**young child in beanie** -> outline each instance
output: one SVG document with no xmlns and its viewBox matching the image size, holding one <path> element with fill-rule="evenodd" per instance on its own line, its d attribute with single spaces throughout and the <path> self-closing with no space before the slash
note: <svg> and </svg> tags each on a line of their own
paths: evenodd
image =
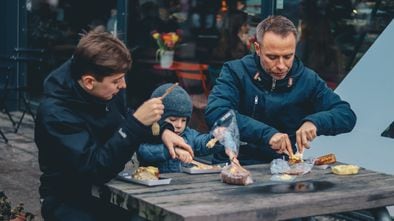
<svg viewBox="0 0 394 221">
<path fill-rule="evenodd" d="M 174 128 L 174 132 L 183 137 L 188 144 L 192 147 L 195 156 L 202 156 L 211 154 L 216 152 L 223 151 L 223 146 L 217 145 L 212 148 L 207 148 L 206 145 L 212 137 L 210 134 L 203 134 L 187 126 L 192 114 L 192 109 L 193 109 L 191 100 L 187 92 L 181 86 L 176 86 L 163 100 L 164 107 L 164 112 L 158 124 L 162 124 L 164 121 L 171 124 Z M 137 156 L 141 166 L 154 166 L 159 168 L 160 173 L 176 172 L 180 172 L 182 162 L 190 162 L 192 158 L 189 153 L 180 149 L 176 148 L 177 159 L 172 159 L 166 147 L 162 143 L 158 144 L 146 143 L 140 145 Z M 154 90 L 151 97 L 159 97 L 163 95 L 167 89 L 173 85 L 169 83 L 161 86 Z"/>
</svg>

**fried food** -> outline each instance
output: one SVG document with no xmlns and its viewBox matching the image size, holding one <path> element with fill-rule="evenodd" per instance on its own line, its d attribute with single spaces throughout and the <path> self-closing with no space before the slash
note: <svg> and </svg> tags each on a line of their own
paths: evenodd
<svg viewBox="0 0 394 221">
<path fill-rule="evenodd" d="M 159 178 L 159 171 L 157 167 L 149 166 L 147 167 L 139 167 L 132 175 L 132 176 L 134 179 L 143 180 L 158 180 Z"/>
<path fill-rule="evenodd" d="M 191 168 L 195 169 L 204 170 L 215 169 L 219 169 L 222 167 L 215 165 L 199 164 L 197 165 L 195 165 Z"/>
<path fill-rule="evenodd" d="M 331 169 L 334 174 L 341 175 L 348 175 L 357 174 L 359 171 L 359 167 L 355 165 L 339 165 L 331 167 Z"/>
<path fill-rule="evenodd" d="M 297 152 L 297 153 L 289 157 L 289 164 L 294 164 L 303 162 L 303 158 L 302 160 L 303 155 L 301 153 Z"/>
<path fill-rule="evenodd" d="M 213 138 L 210 140 L 209 141 L 206 145 L 207 148 L 213 148 L 217 142 L 219 140 L 217 138 Z"/>
<path fill-rule="evenodd" d="M 314 164 L 317 165 L 323 165 L 332 164 L 336 162 L 336 156 L 333 154 L 332 153 L 322 156 L 319 157 L 315 159 Z"/>
</svg>

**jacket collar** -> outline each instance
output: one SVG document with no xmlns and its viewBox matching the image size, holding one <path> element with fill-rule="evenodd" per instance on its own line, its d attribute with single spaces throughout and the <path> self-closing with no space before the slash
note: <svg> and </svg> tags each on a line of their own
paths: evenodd
<svg viewBox="0 0 394 221">
<path fill-rule="evenodd" d="M 256 85 L 260 87 L 262 87 L 266 90 L 273 92 L 283 92 L 290 91 L 293 86 L 296 82 L 297 78 L 299 74 L 300 68 L 302 65 L 297 57 L 295 57 L 292 68 L 290 70 L 288 74 L 284 79 L 280 80 L 276 80 L 271 77 L 262 67 L 260 63 L 260 58 L 255 52 L 254 57 L 254 61 L 256 66 L 257 72 L 253 74 L 252 78 Z"/>
</svg>

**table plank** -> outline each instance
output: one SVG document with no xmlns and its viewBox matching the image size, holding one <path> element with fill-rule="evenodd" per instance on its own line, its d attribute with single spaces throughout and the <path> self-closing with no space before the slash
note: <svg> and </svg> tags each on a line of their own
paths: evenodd
<svg viewBox="0 0 394 221">
<path fill-rule="evenodd" d="M 269 165 L 254 165 L 246 167 L 251 171 L 255 183 L 247 186 L 238 186 L 225 184 L 220 181 L 219 174 L 192 175 L 179 173 L 164 175 L 173 179 L 170 185 L 149 187 L 114 180 L 106 185 L 111 195 L 111 202 L 127 209 L 138 209 L 141 216 L 151 220 L 278 220 L 333 213 L 350 211 L 394 205 L 394 176 L 375 172 L 361 168 L 358 175 L 342 176 L 332 174 L 330 170 L 323 170 L 313 169 L 310 173 L 297 177 L 294 183 L 281 183 L 270 181 Z M 291 189 L 299 192 L 287 192 Z"/>
</svg>

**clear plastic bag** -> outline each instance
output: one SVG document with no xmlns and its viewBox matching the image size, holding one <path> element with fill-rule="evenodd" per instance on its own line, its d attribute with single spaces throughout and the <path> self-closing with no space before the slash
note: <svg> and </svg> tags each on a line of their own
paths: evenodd
<svg viewBox="0 0 394 221">
<path fill-rule="evenodd" d="M 314 165 L 313 160 L 306 160 L 303 162 L 298 163 L 290 165 L 289 164 L 288 162 L 282 159 L 276 159 L 271 162 L 270 171 L 271 169 L 271 174 L 281 174 L 298 175 L 302 175 L 307 173 L 311 171 Z"/>
<path fill-rule="evenodd" d="M 216 122 L 212 128 L 212 133 L 215 138 L 225 147 L 225 152 L 229 157 L 231 164 L 223 168 L 220 175 L 222 182 L 230 184 L 241 185 L 247 185 L 254 182 L 250 172 L 241 166 L 237 158 L 239 151 L 240 142 L 239 140 L 240 136 L 235 113 L 232 109 L 225 114 Z"/>
<path fill-rule="evenodd" d="M 230 164 L 222 169 L 220 176 L 221 177 L 221 181 L 225 183 L 237 185 L 247 185 L 253 183 L 253 180 L 251 176 L 250 172 L 234 164 Z"/>
<path fill-rule="evenodd" d="M 226 151 L 230 158 L 230 159 L 234 156 L 229 156 L 233 154 L 236 156 L 238 155 L 240 142 L 239 139 L 240 136 L 235 113 L 232 109 L 225 114 L 217 121 L 215 123 L 213 127 L 212 128 L 212 133 L 215 138 L 225 147 Z"/>
</svg>

